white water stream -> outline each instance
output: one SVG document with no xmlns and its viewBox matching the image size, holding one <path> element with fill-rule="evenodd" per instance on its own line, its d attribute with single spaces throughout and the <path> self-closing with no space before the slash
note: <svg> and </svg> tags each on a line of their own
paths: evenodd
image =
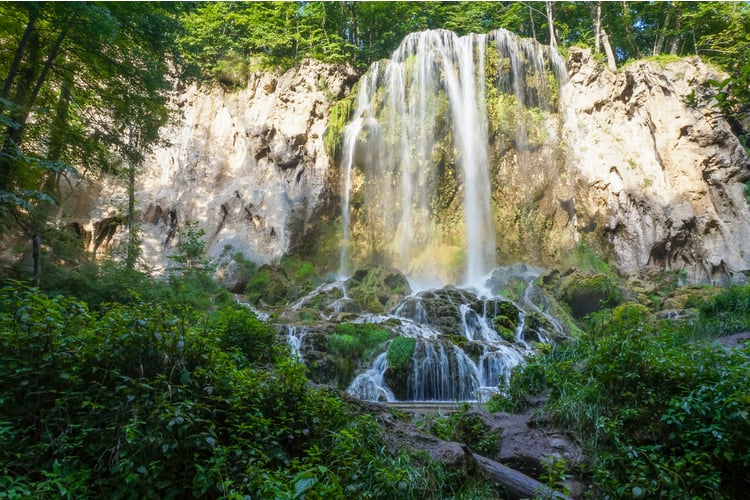
<svg viewBox="0 0 750 500">
<path fill-rule="evenodd" d="M 492 178 L 488 101 L 502 94 L 515 108 L 516 118 L 524 108 L 548 108 L 549 82 L 563 82 L 566 72 L 564 63 L 557 53 L 531 40 L 521 39 L 504 30 L 460 37 L 450 31 L 440 30 L 409 34 L 389 59 L 374 64 L 358 84 L 356 107 L 343 133 L 342 164 L 342 236 L 339 277 L 350 277 L 354 265 L 368 264 L 367 251 L 377 256 L 378 262 L 393 266 L 406 275 L 413 290 L 425 292 L 407 297 L 388 314 L 379 316 L 361 314 L 354 322 L 383 323 L 393 335 L 416 339 L 408 373 L 401 375 L 400 387 L 388 387 L 387 342 L 349 386 L 348 393 L 367 400 L 457 401 L 483 399 L 509 378 L 511 368 L 522 362 L 529 349 L 527 315 L 533 313 L 545 326 L 535 325 L 533 340 L 549 341 L 548 329 L 560 333 L 563 327 L 549 315 L 549 304 L 532 282 L 539 272 L 525 268 L 518 277 L 527 287 L 519 299 L 515 338 L 504 337 L 493 327 L 499 300 L 492 296 L 496 245 L 492 195 Z M 431 289 L 438 289 L 449 283 L 460 283 L 466 292 L 444 292 L 445 297 L 462 297 L 463 302 L 449 305 L 461 317 L 455 331 L 440 331 L 441 318 L 430 317 L 425 304 Z M 293 310 L 315 303 L 314 294 L 333 294 L 337 297 L 320 316 L 327 322 L 339 317 L 351 302 L 343 282 L 324 285 L 292 306 Z M 523 162 L 529 142 L 524 120 L 518 118 L 514 141 L 519 162 Z M 300 354 L 303 338 L 298 329 L 286 331 L 296 353 Z M 446 194 L 447 185 L 456 192 Z"/>
</svg>

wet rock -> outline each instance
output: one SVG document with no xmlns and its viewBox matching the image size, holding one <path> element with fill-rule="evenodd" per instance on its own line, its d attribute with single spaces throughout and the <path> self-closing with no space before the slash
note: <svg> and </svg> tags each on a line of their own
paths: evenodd
<svg viewBox="0 0 750 500">
<path fill-rule="evenodd" d="M 604 307 L 611 307 L 616 305 L 616 288 L 606 275 L 600 273 L 594 274 L 584 273 L 577 270 L 561 278 L 557 292 L 558 299 L 569 306 L 572 316 L 579 319 L 588 314 L 598 311 Z"/>
<path fill-rule="evenodd" d="M 409 294 L 411 290 L 407 280 L 403 274 L 396 270 L 377 266 L 359 270 L 345 283 L 350 297 L 360 305 L 363 310 L 375 313 L 385 312 L 395 306 L 404 296 Z"/>
<path fill-rule="evenodd" d="M 497 433 L 499 437 L 499 447 L 493 458 L 533 477 L 537 477 L 545 471 L 544 464 L 551 457 L 556 457 L 565 461 L 566 470 L 572 472 L 584 462 L 584 456 L 582 448 L 562 435 L 550 429 L 539 428 L 534 422 L 531 414 L 489 413 L 482 408 L 473 408 L 467 413 L 478 418 L 486 428 L 488 433 Z"/>
<path fill-rule="evenodd" d="M 448 334 L 459 334 L 463 331 L 462 320 L 461 305 L 475 303 L 477 300 L 476 296 L 465 290 L 462 290 L 452 286 L 448 286 L 441 289 L 419 293 L 419 299 L 425 314 L 425 321 L 443 333 Z"/>
</svg>

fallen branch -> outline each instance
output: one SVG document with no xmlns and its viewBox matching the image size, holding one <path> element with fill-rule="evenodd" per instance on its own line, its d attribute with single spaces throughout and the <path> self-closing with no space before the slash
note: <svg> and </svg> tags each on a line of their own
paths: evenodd
<svg viewBox="0 0 750 500">
<path fill-rule="evenodd" d="M 487 458 L 473 453 L 473 456 L 477 463 L 488 475 L 493 480 L 503 486 L 508 494 L 515 498 L 532 498 L 540 496 L 544 498 L 550 498 L 571 500 L 569 497 L 550 488 L 544 484 L 518 471 L 493 460 Z"/>
</svg>

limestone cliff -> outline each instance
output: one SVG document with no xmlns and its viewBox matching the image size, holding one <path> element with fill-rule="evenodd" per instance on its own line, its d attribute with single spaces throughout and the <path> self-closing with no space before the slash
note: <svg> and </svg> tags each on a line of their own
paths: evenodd
<svg viewBox="0 0 750 500">
<path fill-rule="evenodd" d="M 497 255 L 502 264 L 518 259 L 551 267 L 564 264 L 565 256 L 581 240 L 610 252 L 619 271 L 630 276 L 648 269 L 683 271 L 688 281 L 742 281 L 750 270 L 750 257 L 743 248 L 750 239 L 750 211 L 745 195 L 745 182 L 750 179 L 750 160 L 729 126 L 710 105 L 710 92 L 703 84 L 716 73 L 696 57 L 667 63 L 644 61 L 632 63 L 613 73 L 595 62 L 587 50 L 571 49 L 568 60 L 569 81 L 561 87 L 555 110 L 535 114 L 537 130 L 527 129 L 523 152 L 506 127 L 509 122 L 490 124 L 493 214 L 497 235 Z M 259 263 L 276 260 L 300 242 L 318 221 L 315 211 L 340 192 L 342 171 L 326 153 L 323 140 L 333 102 L 347 94 L 356 77 L 351 70 L 310 61 L 284 73 L 254 73 L 245 87 L 233 91 L 193 86 L 175 93 L 174 104 L 180 114 L 163 133 L 165 144 L 152 154 L 138 177 L 137 197 L 145 260 L 156 269 L 163 269 L 175 247 L 179 229 L 186 220 L 196 220 L 205 231 L 210 258 L 226 260 L 230 248 Z M 123 212 L 125 189 L 105 186 L 99 199 L 76 222 L 94 234 L 88 241 L 90 249 L 101 239 L 97 225 Z M 519 113 L 491 96 L 489 117 Z M 445 153 L 445 172 L 451 172 L 451 154 Z M 450 200 L 458 199 L 455 185 Z"/>
<path fill-rule="evenodd" d="M 319 205 L 327 187 L 335 184 L 330 163 L 323 144 L 330 106 L 347 92 L 355 76 L 352 69 L 308 60 L 298 67 L 282 73 L 260 72 L 251 75 L 245 86 L 231 91 L 217 86 L 202 87 L 195 85 L 174 93 L 173 105 L 177 112 L 172 124 L 162 131 L 162 144 L 147 159 L 137 177 L 136 200 L 145 261 L 156 270 L 164 269 L 168 263 L 167 256 L 174 251 L 180 229 L 186 221 L 196 221 L 204 231 L 209 257 L 219 260 L 230 252 L 241 252 L 252 261 L 263 263 L 279 259 L 309 228 L 313 212 Z M 94 222 L 114 213 L 122 213 L 126 191 L 105 184 L 100 199 L 89 211 L 89 230 L 95 232 Z"/>
<path fill-rule="evenodd" d="M 567 170 L 575 180 L 576 230 L 582 233 L 595 231 L 610 244 L 619 270 L 626 275 L 633 275 L 649 267 L 685 272 L 687 280 L 724 282 L 728 279 L 743 280 L 750 267 L 746 246 L 750 238 L 750 211 L 744 192 L 744 182 L 750 179 L 750 159 L 727 123 L 710 105 L 710 94 L 705 85 L 706 80 L 717 77 L 714 71 L 696 57 L 662 64 L 651 61 L 634 62 L 614 74 L 596 64 L 588 51 L 572 50 L 568 62 L 570 80 L 563 90 L 561 103 L 565 113 L 563 140 L 565 145 Z"/>
</svg>

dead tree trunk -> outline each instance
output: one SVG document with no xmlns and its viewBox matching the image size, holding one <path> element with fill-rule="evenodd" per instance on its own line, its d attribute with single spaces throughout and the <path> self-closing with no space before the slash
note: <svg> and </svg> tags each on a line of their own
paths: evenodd
<svg viewBox="0 0 750 500">
<path fill-rule="evenodd" d="M 501 484 L 509 495 L 514 498 L 537 498 L 535 497 L 562 499 L 570 499 L 570 497 L 556 491 L 528 476 L 514 469 L 508 467 L 500 463 L 474 453 L 473 456 L 477 463 L 487 474 L 492 480 Z"/>
<path fill-rule="evenodd" d="M 617 70 L 616 60 L 606 32 L 603 27 L 601 30 L 601 36 L 602 42 L 607 58 L 608 67 L 612 72 L 616 72 Z"/>
</svg>

